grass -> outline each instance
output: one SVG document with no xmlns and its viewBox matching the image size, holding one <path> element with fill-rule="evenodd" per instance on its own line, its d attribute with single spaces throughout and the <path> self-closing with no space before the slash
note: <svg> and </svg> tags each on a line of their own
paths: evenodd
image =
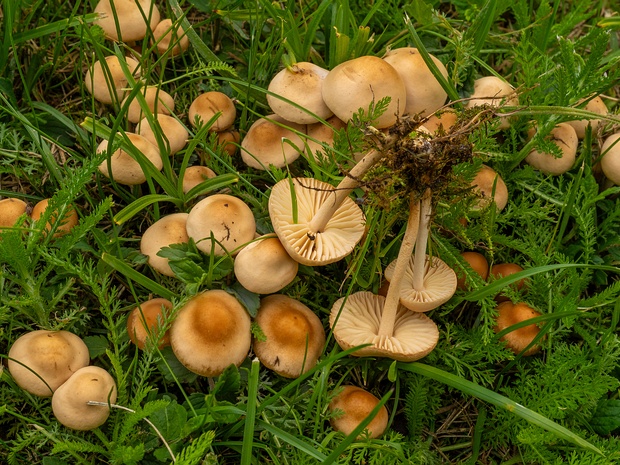
<svg viewBox="0 0 620 465">
<path fill-rule="evenodd" d="M 232 0 L 157 1 L 162 14 L 189 28 L 190 51 L 176 59 L 156 56 L 148 39 L 138 42 L 142 78 L 175 96 L 177 117 L 190 130 L 189 144 L 158 171 L 122 137 L 133 128 L 126 120 L 127 104 L 101 105 L 84 88 L 84 72 L 100 57 L 134 53 L 126 44 L 108 42 L 94 22 L 94 1 L 18 0 L 0 4 L 0 198 L 13 197 L 32 204 L 49 197 L 58 217 L 75 205 L 81 219 L 72 233 L 56 238 L 44 227 L 53 212 L 34 223 L 25 218 L 0 233 L 0 356 L 5 367 L 10 346 L 20 334 L 33 329 L 70 330 L 85 339 L 93 364 L 109 370 L 118 385 L 117 405 L 104 425 L 91 432 L 70 431 L 55 420 L 49 399 L 37 398 L 19 389 L 7 369 L 0 374 L 0 462 L 10 464 L 183 464 L 418 463 L 501 464 L 532 463 L 611 464 L 620 461 L 618 402 L 620 343 L 616 334 L 620 311 L 620 187 L 607 184 L 596 163 L 603 139 L 619 130 L 619 23 L 610 1 L 402 1 L 396 0 L 283 2 Z M 265 91 L 272 76 L 285 65 L 308 60 L 330 69 L 348 59 L 367 54 L 382 56 L 389 47 L 417 46 L 428 64 L 432 53 L 448 67 L 448 78 L 430 66 L 463 118 L 483 121 L 465 133 L 476 154 L 472 163 L 455 166 L 456 179 L 436 202 L 429 248 L 473 284 L 428 315 L 440 326 L 439 346 L 421 362 L 407 363 L 353 356 L 354 349 L 341 350 L 328 328 L 329 310 L 336 299 L 360 290 L 379 291 L 384 267 L 396 257 L 406 221 L 407 174 L 379 165 L 365 179 L 368 189 L 353 192 L 365 211 L 369 233 L 346 260 L 322 267 L 301 267 L 297 278 L 282 291 L 310 307 L 324 323 L 328 340 L 318 364 L 296 380 L 281 378 L 248 356 L 239 368 L 231 367 L 216 379 L 201 378 L 183 367 L 169 348 L 140 351 L 130 344 L 124 323 L 129 310 L 150 297 L 168 297 L 178 310 L 191 296 L 206 288 L 232 291 L 254 315 L 259 299 L 235 282 L 231 258 L 202 254 L 192 245 L 167 249 L 178 275 L 170 279 L 151 270 L 139 250 L 139 235 L 158 218 L 177 211 L 188 212 L 200 196 L 224 190 L 243 199 L 253 211 L 259 234 L 272 232 L 267 206 L 270 186 L 282 178 L 310 175 L 336 185 L 354 154 L 368 147 L 365 123 L 380 106 L 368 109 L 346 130 L 341 130 L 324 157 L 304 157 L 284 169 L 252 170 L 217 146 L 206 125 L 195 130 L 185 118 L 190 103 L 202 92 L 219 89 L 235 99 L 238 116 L 235 125 L 243 136 L 257 118 L 269 113 Z M 522 161 L 533 147 L 550 148 L 544 138 L 558 122 L 594 117 L 579 102 L 600 94 L 611 112 L 595 130 L 587 132 L 572 169 L 561 176 L 545 176 Z M 365 423 L 347 437 L 330 428 L 328 404 L 340 384 L 353 384 L 371 390 L 389 410 L 389 429 L 380 439 L 357 438 Z M 500 290 L 514 301 L 524 301 L 541 312 L 540 354 L 525 358 L 504 348 L 494 330 L 495 296 Z M 511 128 L 500 131 L 496 119 L 462 109 L 477 77 L 498 75 L 518 89 L 520 105 L 500 110 L 511 115 Z M 95 150 L 102 136 L 129 150 L 148 172 L 146 184 L 124 187 L 99 175 L 97 167 L 106 157 Z M 505 180 L 511 196 L 505 211 L 470 209 L 473 199 L 459 190 L 482 163 L 491 165 Z M 486 283 L 473 273 L 459 254 L 466 250 L 481 250 L 491 263 L 519 263 L 524 272 Z M 185 168 L 198 164 L 209 165 L 219 176 L 184 194 L 180 179 Z M 136 77 L 128 76 L 132 92 L 145 110 Z M 536 121 L 540 134 L 527 141 L 529 122 Z M 524 276 L 529 281 L 523 291 L 508 286 Z"/>
</svg>

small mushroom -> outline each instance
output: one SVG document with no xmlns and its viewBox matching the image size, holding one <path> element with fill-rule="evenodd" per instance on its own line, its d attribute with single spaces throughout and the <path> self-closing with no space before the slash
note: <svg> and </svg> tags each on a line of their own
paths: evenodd
<svg viewBox="0 0 620 465">
<path fill-rule="evenodd" d="M 110 104 L 122 101 L 127 89 L 128 81 L 118 57 L 115 55 L 105 57 L 105 66 L 99 60 L 86 73 L 84 80 L 84 85 L 88 92 L 92 94 L 96 101 L 106 104 Z M 139 77 L 140 73 L 140 64 L 135 60 L 129 57 L 124 57 L 125 63 L 128 69 L 135 77 Z"/>
<path fill-rule="evenodd" d="M 601 169 L 607 178 L 616 185 L 620 185 L 620 132 L 610 135 L 604 142 L 601 148 L 602 157 L 600 163 Z"/>
<path fill-rule="evenodd" d="M 155 42 L 157 50 L 160 55 L 163 55 L 167 53 L 172 57 L 178 56 L 187 51 L 189 47 L 189 40 L 180 23 L 174 26 L 171 19 L 164 19 L 159 22 L 157 26 L 153 31 L 153 41 Z"/>
<path fill-rule="evenodd" d="M 71 229 L 77 225 L 79 221 L 79 218 L 77 212 L 73 206 L 68 205 L 62 218 L 58 218 L 59 215 L 57 211 L 53 211 L 44 228 L 45 231 L 49 231 L 53 228 L 55 228 L 55 232 L 53 236 L 55 238 L 59 237 L 71 231 Z M 33 208 L 30 216 L 34 221 L 38 221 L 47 209 L 49 204 L 50 199 L 41 199 Z"/>
<path fill-rule="evenodd" d="M 88 401 L 113 404 L 117 397 L 116 383 L 110 374 L 104 369 L 94 366 L 88 366 L 78 370 L 63 384 L 55 391 L 52 400 L 52 408 L 54 415 L 59 422 L 68 428 L 83 431 L 93 430 L 104 424 L 109 416 L 109 406 L 89 405 Z"/>
<path fill-rule="evenodd" d="M 167 276 L 174 277 L 175 275 L 170 267 L 168 258 L 157 255 L 160 250 L 173 244 L 186 243 L 190 240 L 186 230 L 186 225 L 189 214 L 185 213 L 175 213 L 160 218 L 150 226 L 144 232 L 140 241 L 140 252 L 148 257 L 148 264 L 159 273 Z"/>
<path fill-rule="evenodd" d="M 584 138 L 587 126 L 589 125 L 592 127 L 592 131 L 595 132 L 600 124 L 600 120 L 596 119 L 591 120 L 579 120 L 567 121 L 566 123 L 572 126 L 575 130 L 577 136 L 580 140 Z M 598 95 L 588 101 L 583 109 L 595 113 L 602 115 L 607 115 L 608 111 L 607 107 L 603 101 Z M 582 103 L 583 101 L 578 102 Z"/>
<path fill-rule="evenodd" d="M 462 252 L 461 255 L 466 262 L 467 262 L 474 272 L 478 274 L 482 279 L 482 280 L 486 280 L 489 274 L 489 266 L 488 262 L 485 257 L 481 254 L 477 252 Z M 464 290 L 468 288 L 469 286 L 467 282 L 466 275 L 462 273 L 457 282 L 457 289 Z"/>
<path fill-rule="evenodd" d="M 330 422 L 334 429 L 347 435 L 351 434 L 354 430 L 372 411 L 381 401 L 371 393 L 361 388 L 350 385 L 343 385 L 341 391 L 333 398 L 328 407 L 332 415 Z M 365 429 L 369 438 L 374 439 L 378 438 L 385 432 L 388 422 L 388 413 L 386 408 L 383 406 Z M 359 439 L 364 436 L 361 435 L 357 437 Z"/>
<path fill-rule="evenodd" d="M 185 171 L 183 176 L 182 183 L 183 187 L 182 188 L 184 193 L 187 194 L 190 190 L 203 182 L 208 179 L 214 178 L 216 175 L 216 173 L 208 167 L 204 166 L 197 165 L 197 166 L 188 167 Z"/>
<path fill-rule="evenodd" d="M 151 0 L 100 0 L 95 8 L 94 12 L 99 14 L 98 19 L 94 22 L 103 29 L 107 38 L 117 41 L 123 41 L 127 42 L 141 40 L 146 36 L 148 30 L 153 30 L 160 21 L 160 13 L 155 3 Z"/>
<path fill-rule="evenodd" d="M 426 118 L 423 122 L 423 127 L 432 135 L 436 134 L 441 128 L 446 134 L 456 124 L 458 117 L 456 111 L 449 109 L 447 109 L 440 112 L 432 114 Z"/>
<path fill-rule="evenodd" d="M 141 92 L 151 113 L 156 114 L 170 115 L 174 110 L 174 98 L 168 93 L 157 86 L 152 85 L 148 86 L 145 86 Z M 142 109 L 137 97 L 133 97 L 127 108 L 127 119 L 132 123 L 138 123 L 144 116 Z M 123 100 L 122 105 L 127 103 L 129 96 L 128 96 Z"/>
<path fill-rule="evenodd" d="M 218 132 L 217 135 L 217 144 L 222 147 L 223 151 L 231 157 L 235 155 L 238 149 L 240 140 L 240 135 L 238 131 L 232 128 L 227 129 L 229 130 Z"/>
<path fill-rule="evenodd" d="M 492 266 L 490 270 L 490 276 L 495 279 L 499 279 L 523 271 L 523 269 L 520 265 L 513 263 L 499 263 Z M 525 286 L 526 282 L 525 277 L 515 283 L 514 286 L 519 290 Z M 496 301 L 500 302 L 508 300 L 508 297 L 502 294 L 498 294 L 495 298 Z"/>
<path fill-rule="evenodd" d="M 504 80 L 496 76 L 487 76 L 475 80 L 474 85 L 474 91 L 466 105 L 467 109 L 483 105 L 488 105 L 492 107 L 500 107 L 504 105 L 513 106 L 518 105 L 518 97 L 513 87 Z M 500 129 L 506 129 L 510 127 L 509 118 L 503 115 L 500 119 Z"/>
<path fill-rule="evenodd" d="M 147 344 L 147 341 L 155 335 L 160 334 L 160 329 L 165 317 L 165 312 L 172 310 L 173 305 L 169 300 L 162 298 L 154 298 L 140 304 L 131 311 L 127 320 L 127 331 L 130 339 L 139 349 L 144 350 Z M 170 345 L 170 338 L 169 331 L 166 331 L 157 342 L 157 348 L 162 348 Z"/>
<path fill-rule="evenodd" d="M 494 329 L 496 334 L 511 326 L 542 315 L 539 312 L 524 303 L 520 303 L 514 304 L 510 301 L 501 302 L 497 307 L 498 315 Z M 517 354 L 521 353 L 534 339 L 538 335 L 540 328 L 535 324 L 531 324 L 510 332 L 500 338 L 510 350 Z M 523 356 L 529 356 L 538 352 L 541 348 L 537 343 L 523 353 Z"/>
<path fill-rule="evenodd" d="M 120 148 L 111 154 L 108 159 L 103 161 L 99 166 L 99 170 L 105 177 L 113 179 L 116 183 L 126 185 L 137 185 L 146 182 L 146 176 L 139 162 L 132 155 Z M 147 140 L 145 137 L 132 133 L 124 133 L 127 142 L 132 145 L 153 164 L 157 170 L 163 169 L 163 162 L 158 148 Z M 97 149 L 98 154 L 108 150 L 108 140 L 103 140 L 99 145 Z M 120 133 L 117 137 L 124 137 Z"/>
<path fill-rule="evenodd" d="M 188 116 L 190 123 L 195 127 L 205 124 L 219 113 L 220 114 L 210 127 L 209 131 L 220 132 L 229 129 L 234 123 L 236 116 L 236 110 L 233 101 L 226 94 L 216 91 L 211 91 L 199 95 L 192 103 L 189 109 Z"/>
<path fill-rule="evenodd" d="M 157 138 L 157 134 L 162 138 L 168 154 L 172 156 L 184 148 L 189 137 L 189 133 L 183 124 L 174 117 L 163 114 L 156 114 L 154 116 L 159 128 L 151 127 L 147 118 L 143 118 L 137 125 L 137 133 L 142 136 L 152 144 L 157 147 L 159 147 Z"/>
<path fill-rule="evenodd" d="M 561 153 L 560 157 L 556 158 L 554 154 L 542 152 L 537 150 L 532 150 L 525 159 L 526 162 L 535 168 L 548 175 L 560 175 L 570 170 L 575 162 L 578 144 L 578 139 L 574 128 L 570 125 L 566 123 L 561 123 L 553 128 L 549 136 L 551 141 L 558 147 Z M 530 138 L 534 136 L 535 129 L 531 129 L 529 133 Z"/>
<path fill-rule="evenodd" d="M 475 207 L 476 209 L 485 208 L 489 203 L 493 201 L 498 211 L 502 211 L 507 204 L 509 195 L 507 187 L 505 183 L 498 173 L 487 165 L 481 165 L 480 169 L 477 173 L 472 183 L 474 190 L 480 197 Z"/>
<path fill-rule="evenodd" d="M 21 200 L 14 198 L 8 198 L 0 200 L 0 232 L 5 228 L 9 228 L 13 227 L 19 218 L 27 212 L 27 203 Z"/>
<path fill-rule="evenodd" d="M 320 123 L 308 124 L 307 129 L 306 148 L 305 152 L 309 158 L 316 158 L 316 151 L 325 152 L 324 146 L 333 147 L 335 132 L 346 127 L 346 124 L 334 115 L 326 120 L 326 124 Z"/>
</svg>

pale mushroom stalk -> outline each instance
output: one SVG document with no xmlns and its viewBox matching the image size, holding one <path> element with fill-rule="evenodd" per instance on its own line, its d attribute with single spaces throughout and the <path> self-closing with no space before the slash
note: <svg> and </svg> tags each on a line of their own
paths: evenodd
<svg viewBox="0 0 620 465">
<path fill-rule="evenodd" d="M 430 228 L 431 204 L 431 190 L 427 188 L 421 200 L 421 208 L 418 233 L 415 248 L 415 254 L 413 268 L 413 288 L 418 291 L 424 290 L 425 265 L 426 259 L 426 252 Z"/>
</svg>

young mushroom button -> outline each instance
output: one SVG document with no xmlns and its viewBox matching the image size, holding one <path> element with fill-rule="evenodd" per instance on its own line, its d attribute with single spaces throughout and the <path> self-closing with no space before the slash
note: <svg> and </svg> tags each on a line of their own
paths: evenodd
<svg viewBox="0 0 620 465">
<path fill-rule="evenodd" d="M 0 231 L 1 233 L 3 228 L 9 228 L 13 227 L 19 218 L 27 212 L 27 204 L 23 200 L 12 198 L 8 198 L 0 200 Z"/>
<path fill-rule="evenodd" d="M 498 315 L 494 329 L 495 333 L 499 333 L 504 330 L 518 323 L 540 316 L 542 315 L 531 307 L 524 303 L 520 303 L 514 304 L 510 301 L 501 302 L 497 307 Z M 502 336 L 500 340 L 504 342 L 508 348 L 516 354 L 521 353 L 531 344 L 538 334 L 540 330 L 538 326 L 533 323 L 510 332 Z M 528 356 L 536 354 L 541 348 L 538 344 L 534 344 L 522 354 Z"/>
<path fill-rule="evenodd" d="M 344 385 L 341 392 L 336 395 L 329 405 L 329 409 L 333 416 L 331 417 L 330 422 L 334 429 L 347 435 L 351 434 L 356 427 L 363 421 L 380 402 L 378 398 L 369 392 L 361 388 L 350 385 Z M 385 432 L 388 422 L 388 414 L 387 409 L 383 406 L 365 429 L 371 439 L 378 438 Z"/>
<path fill-rule="evenodd" d="M 601 148 L 602 157 L 600 163 L 602 171 L 608 179 L 616 185 L 620 185 L 620 133 L 615 133 L 606 139 Z"/>
<path fill-rule="evenodd" d="M 555 154 L 543 152 L 538 150 L 532 150 L 525 159 L 526 162 L 535 168 L 548 175 L 560 175 L 570 170 L 575 162 L 576 158 L 578 144 L 579 143 L 575 129 L 570 125 L 566 123 L 561 123 L 554 127 L 549 135 L 550 141 L 556 145 L 562 156 L 556 158 Z M 529 131 L 529 136 L 532 137 L 537 129 L 534 128 Z"/>
<path fill-rule="evenodd" d="M 127 331 L 130 339 L 139 349 L 144 350 L 150 338 L 158 334 L 158 329 L 163 323 L 165 316 L 165 311 L 169 312 L 173 308 L 173 304 L 169 300 L 162 298 L 154 298 L 140 304 L 132 310 L 127 319 Z M 169 331 L 166 331 L 160 338 L 157 345 L 160 349 L 170 345 L 170 338 Z"/>
</svg>

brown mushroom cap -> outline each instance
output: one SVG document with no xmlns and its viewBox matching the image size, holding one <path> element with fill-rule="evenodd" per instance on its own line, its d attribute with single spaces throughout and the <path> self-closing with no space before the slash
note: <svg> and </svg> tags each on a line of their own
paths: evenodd
<svg viewBox="0 0 620 465">
<path fill-rule="evenodd" d="M 151 0 L 100 0 L 95 8 L 94 12 L 99 14 L 99 18 L 94 22 L 103 29 L 107 38 L 114 40 L 133 41 L 141 40 L 145 37 L 148 29 L 153 30 L 160 21 L 160 13 L 155 3 Z M 120 38 L 118 33 L 120 29 Z M 147 18 L 148 22 L 144 20 Z"/>
<path fill-rule="evenodd" d="M 578 144 L 577 134 L 572 126 L 566 123 L 559 123 L 551 132 L 549 136 L 552 142 L 558 146 L 562 154 L 561 158 L 556 158 L 553 154 L 532 150 L 525 159 L 526 162 L 535 168 L 548 175 L 560 175 L 570 170 L 575 162 Z M 533 131 L 530 131 L 530 136 L 533 136 Z"/>
<path fill-rule="evenodd" d="M 174 117 L 158 113 L 155 117 L 161 129 L 161 136 L 164 140 L 164 144 L 168 149 L 168 154 L 171 156 L 184 148 L 189 137 L 189 133 L 183 124 Z M 158 143 L 155 133 L 155 129 L 150 126 L 147 118 L 143 118 L 137 125 L 137 133 L 145 138 L 152 144 L 158 147 Z"/>
<path fill-rule="evenodd" d="M 271 165 L 281 168 L 295 161 L 304 149 L 304 141 L 297 133 L 306 133 L 306 127 L 286 120 L 274 114 L 259 119 L 253 123 L 241 143 L 241 157 L 246 165 L 259 170 L 266 170 Z"/>
<path fill-rule="evenodd" d="M 498 315 L 494 331 L 497 333 L 513 325 L 529 319 L 541 316 L 541 314 L 526 304 L 522 303 L 513 304 L 511 301 L 505 301 L 497 305 Z M 502 336 L 500 340 L 505 342 L 507 347 L 517 355 L 528 346 L 538 334 L 540 330 L 537 325 L 532 324 L 527 326 L 523 327 Z M 522 355 L 527 356 L 537 353 L 540 349 L 540 345 L 534 345 Z"/>
<path fill-rule="evenodd" d="M 90 360 L 88 348 L 79 336 L 67 331 L 59 331 L 37 330 L 22 335 L 14 342 L 9 351 L 8 369 L 16 383 L 23 389 L 35 395 L 43 397 L 50 397 L 57 388 L 79 369 L 88 365 Z"/>
<path fill-rule="evenodd" d="M 63 218 L 58 218 L 58 213 L 54 211 L 45 226 L 45 231 L 50 231 L 54 224 L 56 226 L 56 230 L 53 237 L 59 237 L 67 233 L 78 224 L 79 220 L 77 212 L 73 206 L 69 205 L 64 214 Z M 37 221 L 43 214 L 47 210 L 50 199 L 43 199 L 34 206 L 30 215 L 33 220 Z"/>
<path fill-rule="evenodd" d="M 457 281 L 456 273 L 443 261 L 439 258 L 426 255 L 425 266 L 425 271 L 423 281 L 423 289 L 417 290 L 413 288 L 413 267 L 415 254 L 410 257 L 408 266 L 401 286 L 400 299 L 401 304 L 410 310 L 416 312 L 426 312 L 438 307 L 449 300 L 453 296 L 456 291 Z M 385 270 L 385 278 L 390 282 L 397 261 L 392 261 Z"/>
<path fill-rule="evenodd" d="M 423 126 L 431 135 L 436 133 L 441 126 L 444 132 L 448 132 L 454 125 L 457 121 L 458 117 L 456 112 L 450 109 L 446 109 L 439 114 L 433 114 L 425 121 Z"/>
<path fill-rule="evenodd" d="M 289 255 L 275 234 L 260 237 L 243 248 L 235 258 L 234 271 L 236 278 L 245 289 L 258 294 L 269 294 L 277 292 L 292 282 L 297 274 L 299 264 Z"/>
<path fill-rule="evenodd" d="M 601 148 L 601 154 L 604 154 L 600 162 L 601 168 L 606 177 L 612 182 L 617 185 L 620 185 L 620 140 L 620 133 L 615 133 L 607 138 L 604 142 Z"/>
<path fill-rule="evenodd" d="M 214 255 L 224 255 L 228 252 L 234 255 L 239 252 L 240 248 L 250 242 L 254 237 L 256 230 L 256 223 L 250 207 L 237 197 L 225 194 L 216 194 L 205 198 L 196 204 L 191 210 L 187 219 L 186 229 L 189 236 L 195 241 L 198 248 L 206 254 L 210 254 L 213 247 Z M 210 239 L 212 233 L 216 242 L 212 243 Z"/>
<path fill-rule="evenodd" d="M 398 115 L 402 115 L 405 111 L 407 103 L 407 92 L 401 76 L 390 64 L 380 58 L 372 56 L 364 56 L 341 63 L 331 70 L 324 80 L 322 90 L 323 100 L 339 119 L 347 123 L 361 108 L 367 112 L 370 105 L 386 97 L 391 97 L 391 101 L 384 113 L 371 124 L 377 128 L 385 128 L 393 125 L 396 121 Z"/>
<path fill-rule="evenodd" d="M 361 388 L 350 385 L 342 385 L 342 390 L 330 403 L 328 409 L 335 415 L 330 418 L 330 423 L 334 429 L 347 435 L 351 434 L 356 427 L 363 421 L 380 402 L 378 398 L 369 392 Z M 379 437 L 386 431 L 388 420 L 388 412 L 384 405 L 364 430 L 368 432 L 368 437 L 374 439 Z M 342 415 L 338 415 L 338 411 L 341 411 Z M 361 434 L 358 439 L 363 436 Z"/>
<path fill-rule="evenodd" d="M 494 279 L 498 279 L 523 271 L 523 269 L 520 265 L 513 263 L 499 263 L 492 266 L 489 273 Z M 521 290 L 526 283 L 526 279 L 524 278 L 512 285 L 517 287 L 515 288 Z M 502 294 L 498 294 L 494 299 L 499 302 L 507 300 L 509 298 Z"/>
<path fill-rule="evenodd" d="M 487 76 L 475 80 L 474 85 L 474 91 L 466 105 L 467 108 L 470 108 L 483 105 L 488 105 L 494 107 L 499 107 L 503 105 L 513 106 L 518 104 L 518 97 L 513 87 L 501 78 L 494 76 Z M 507 129 L 510 125 L 507 117 L 501 117 L 500 129 Z"/>
<path fill-rule="evenodd" d="M 475 193 L 481 196 L 480 200 L 477 203 L 476 209 L 483 208 L 491 202 L 491 198 L 494 201 L 498 211 L 503 210 L 507 204 L 509 195 L 507 187 L 505 183 L 498 173 L 495 170 L 483 164 L 472 182 Z"/>
<path fill-rule="evenodd" d="M 162 298 L 154 298 L 140 304 L 131 311 L 127 320 L 127 331 L 130 339 L 139 349 L 144 350 L 151 335 L 159 333 L 159 329 L 162 324 L 165 317 L 165 310 L 169 311 L 173 308 L 173 304 L 169 300 Z M 158 346 L 160 349 L 166 346 L 170 345 L 170 338 L 169 331 L 166 331 L 159 341 Z"/>
<path fill-rule="evenodd" d="M 263 365 L 284 377 L 295 378 L 308 371 L 315 366 L 322 352 L 325 341 L 325 333 L 320 319 L 306 306 L 300 302 L 287 296 L 277 294 L 263 298 L 255 320 L 266 337 L 265 341 L 254 340 L 253 350 Z"/>
<path fill-rule="evenodd" d="M 171 344 L 173 351 L 181 363 L 191 371 L 202 376 L 218 376 L 231 364 L 239 366 L 249 353 L 251 341 L 250 317 L 241 304 L 231 295 L 221 290 L 210 290 L 197 295 L 181 308 L 170 330 Z"/>
<path fill-rule="evenodd" d="M 195 127 L 206 123 L 217 114 L 221 112 L 220 116 L 215 120 L 209 130 L 217 132 L 225 131 L 233 125 L 236 117 L 236 109 L 232 100 L 226 94 L 216 91 L 211 91 L 199 95 L 192 103 L 189 109 L 188 116 L 190 123 Z"/>
<path fill-rule="evenodd" d="M 345 127 L 347 125 L 336 116 L 332 116 L 325 121 L 330 125 L 326 125 L 322 123 L 315 123 L 307 126 L 307 138 L 305 141 L 307 146 L 305 152 L 310 157 L 314 158 L 317 151 L 324 152 L 324 144 L 333 147 L 335 131 L 339 130 Z"/>
<path fill-rule="evenodd" d="M 581 120 L 567 121 L 566 123 L 572 126 L 575 130 L 578 139 L 584 139 L 586 129 L 589 123 L 590 124 L 593 132 L 597 130 L 600 120 L 596 119 L 597 120 Z M 607 107 L 603 101 L 599 96 L 597 96 L 588 101 L 583 109 L 595 113 L 602 115 L 607 115 L 608 111 Z"/>
<path fill-rule="evenodd" d="M 180 55 L 189 49 L 189 39 L 180 24 L 173 26 L 172 21 L 170 18 L 161 20 L 153 31 L 153 40 L 156 44 L 156 47 L 159 54 L 169 53 L 170 56 L 174 57 Z"/>
<path fill-rule="evenodd" d="M 186 243 L 190 240 L 186 230 L 186 224 L 189 215 L 186 213 L 175 213 L 162 217 L 151 225 L 147 229 L 143 234 L 140 243 L 140 252 L 148 257 L 148 264 L 158 272 L 167 276 L 176 276 L 170 267 L 168 258 L 158 256 L 157 254 L 163 247 L 167 247 L 173 244 Z"/>
<path fill-rule="evenodd" d="M 170 115 L 174 110 L 174 98 L 168 93 L 157 86 L 151 85 L 144 87 L 142 94 L 151 113 L 156 114 Z M 138 123 L 144 116 L 143 112 L 137 97 L 133 97 L 127 109 L 127 120 L 133 123 Z M 129 95 L 123 100 L 122 105 L 126 104 L 129 98 Z"/>
<path fill-rule="evenodd" d="M 447 94 L 425 63 L 417 48 L 411 47 L 404 47 L 391 50 L 382 58 L 395 68 L 404 83 L 406 90 L 406 101 L 405 114 L 426 116 L 431 114 L 443 106 L 447 98 Z M 432 60 L 444 77 L 448 79 L 448 71 L 440 60 L 430 54 Z"/>
<path fill-rule="evenodd" d="M 330 117 L 333 113 L 324 102 L 322 96 L 322 84 L 329 71 L 312 63 L 306 62 L 299 62 L 288 68 L 284 68 L 273 77 L 268 87 L 268 91 L 292 101 L 302 108 L 298 108 L 272 94 L 266 94 L 267 101 L 273 112 L 288 121 L 300 124 L 306 124 L 317 123 L 317 118 L 313 114 L 322 119 Z"/>
<path fill-rule="evenodd" d="M 121 101 L 125 94 L 128 82 L 117 56 L 113 55 L 105 58 L 105 68 L 99 60 L 86 73 L 84 80 L 84 84 L 89 93 L 98 101 L 105 104 L 111 104 L 116 101 Z M 135 77 L 139 77 L 139 63 L 135 60 L 129 57 L 125 57 L 125 61 L 128 69 Z M 111 88 L 114 93 L 110 93 Z"/>
<path fill-rule="evenodd" d="M 14 198 L 8 198 L 0 200 L 0 233 L 3 228 L 9 228 L 13 227 L 19 218 L 27 212 L 27 203 L 21 200 Z"/>
<path fill-rule="evenodd" d="M 116 383 L 110 374 L 104 369 L 94 366 L 87 366 L 77 371 L 63 384 L 56 390 L 52 398 L 52 410 L 57 420 L 66 427 L 76 430 L 85 431 L 94 429 L 105 423 L 110 413 L 108 406 L 88 405 L 88 401 L 107 403 L 116 403 L 117 393 Z"/>
<path fill-rule="evenodd" d="M 291 183 L 290 179 L 284 179 L 275 184 L 271 192 L 269 200 L 269 212 L 275 232 L 291 257 L 299 263 L 311 266 L 323 265 L 335 262 L 350 254 L 355 246 L 361 239 L 365 230 L 365 221 L 363 213 L 353 200 L 347 197 L 329 221 L 323 231 L 310 238 L 308 227 L 318 209 L 326 201 L 332 200 L 329 196 L 334 188 L 329 184 L 310 178 L 293 178 L 292 183 L 294 187 L 297 206 L 297 222 L 294 221 L 291 191 Z"/>
<path fill-rule="evenodd" d="M 238 131 L 231 128 L 231 129 L 217 133 L 217 142 L 219 146 L 222 146 L 223 151 L 230 156 L 234 156 L 237 151 L 240 140 L 240 135 Z"/>
<path fill-rule="evenodd" d="M 188 167 L 185 171 L 182 179 L 183 191 L 186 194 L 193 188 L 205 181 L 205 180 L 213 178 L 216 176 L 216 173 L 208 167 L 204 166 L 197 165 L 197 166 Z"/>
<path fill-rule="evenodd" d="M 112 172 L 109 171 L 108 160 L 104 160 L 99 166 L 99 170 L 105 177 L 112 178 L 119 184 L 128 185 L 135 185 L 144 183 L 146 180 L 146 176 L 138 162 L 127 152 L 119 148 L 109 156 L 109 164 Z M 125 133 L 129 142 L 153 164 L 157 170 L 163 169 L 163 162 L 158 148 L 147 140 L 145 137 L 132 133 Z M 100 153 L 108 150 L 108 141 L 104 140 L 98 145 L 97 152 Z"/>
<path fill-rule="evenodd" d="M 432 320 L 422 313 L 411 311 L 399 304 L 392 336 L 386 337 L 378 337 L 378 331 L 383 312 L 385 298 L 364 291 L 352 294 L 346 298 L 341 298 L 334 303 L 330 315 L 330 325 L 337 343 L 345 350 L 365 344 L 373 344 L 351 354 L 357 356 L 373 356 L 386 357 L 396 360 L 408 362 L 421 359 L 433 350 L 438 342 L 439 334 L 437 326 Z"/>
<path fill-rule="evenodd" d="M 467 251 L 460 254 L 465 260 L 478 275 L 484 280 L 486 280 L 489 274 L 489 266 L 488 262 L 485 257 L 481 254 L 477 252 L 467 252 Z M 457 288 L 461 290 L 467 289 L 469 287 L 467 283 L 465 274 L 463 272 L 458 279 Z"/>
</svg>

